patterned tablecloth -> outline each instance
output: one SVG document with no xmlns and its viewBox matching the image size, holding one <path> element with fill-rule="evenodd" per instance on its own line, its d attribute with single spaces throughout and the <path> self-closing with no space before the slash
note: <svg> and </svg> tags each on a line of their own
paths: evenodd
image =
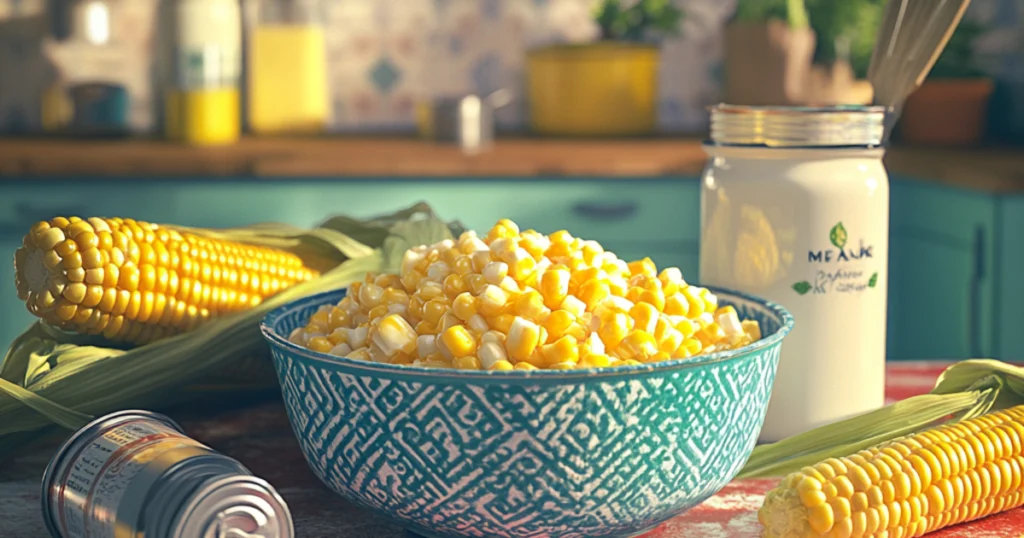
<svg viewBox="0 0 1024 538">
<path fill-rule="evenodd" d="M 281 401 L 265 398 L 261 401 L 239 402 L 211 413 L 209 409 L 185 409 L 171 414 L 191 435 L 216 449 L 240 460 L 256 474 L 268 480 L 276 486 L 292 509 L 298 538 L 410 538 L 408 534 L 390 522 L 353 507 L 322 486 L 308 469 L 293 437 Z M 703 504 L 647 534 L 644 538 L 757 538 L 761 532 L 755 515 L 765 492 L 775 485 L 775 479 L 735 481 Z M 39 511 L 39 479 L 55 445 L 32 448 L 19 456 L 0 463 L 0 538 L 43 538 L 47 536 Z M 893 401 L 928 392 L 947 363 L 919 363 L 901 362 L 889 365 L 887 395 Z M 1024 538 L 1024 510 L 1014 510 L 997 516 L 930 534 L 929 538 Z"/>
</svg>

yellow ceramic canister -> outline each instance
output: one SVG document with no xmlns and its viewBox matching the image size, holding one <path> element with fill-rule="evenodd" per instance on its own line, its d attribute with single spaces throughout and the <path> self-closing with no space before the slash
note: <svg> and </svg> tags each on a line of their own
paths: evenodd
<svg viewBox="0 0 1024 538">
<path fill-rule="evenodd" d="M 654 130 L 656 120 L 659 54 L 658 46 L 620 42 L 604 41 L 585 45 L 560 45 L 538 49 L 528 53 L 528 88 L 531 127 L 537 134 L 579 136 L 647 135 Z"/>
<path fill-rule="evenodd" d="M 165 128 L 168 139 L 194 145 L 221 145 L 236 142 L 241 134 L 239 89 L 241 72 L 241 15 L 238 0 L 176 0 L 171 21 L 173 44 L 171 79 L 165 93 Z"/>
</svg>

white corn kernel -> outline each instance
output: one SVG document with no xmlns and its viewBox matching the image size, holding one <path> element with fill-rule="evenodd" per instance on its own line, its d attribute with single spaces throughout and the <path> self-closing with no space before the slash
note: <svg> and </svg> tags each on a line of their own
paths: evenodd
<svg viewBox="0 0 1024 538">
<path fill-rule="evenodd" d="M 423 253 L 415 251 L 414 248 L 406 251 L 402 258 L 400 271 L 403 274 L 407 273 L 413 270 L 417 263 L 419 263 L 425 256 Z"/>
<path fill-rule="evenodd" d="M 449 275 L 451 271 L 447 264 L 439 261 L 433 263 L 428 267 L 427 278 L 436 282 L 441 282 Z"/>
<path fill-rule="evenodd" d="M 373 344 L 389 357 L 396 355 L 400 351 L 411 352 L 415 347 L 415 342 L 417 338 L 417 334 L 413 327 L 403 318 L 396 314 L 389 314 L 379 322 L 373 338 Z"/>
<path fill-rule="evenodd" d="M 498 309 L 504 306 L 508 299 L 508 293 L 497 286 L 489 284 L 479 296 L 481 309 Z"/>
<path fill-rule="evenodd" d="M 506 263 L 499 261 L 493 261 L 484 266 L 481 273 L 488 282 L 492 284 L 500 284 L 508 274 L 508 266 Z"/>
<path fill-rule="evenodd" d="M 563 300 L 560 306 L 560 308 L 568 311 L 578 318 L 586 311 L 586 303 L 572 295 L 567 295 Z"/>
<path fill-rule="evenodd" d="M 368 327 L 363 326 L 352 329 L 350 329 L 348 335 L 348 343 L 354 350 L 365 346 L 367 341 L 368 331 Z"/>
<path fill-rule="evenodd" d="M 479 333 L 485 333 L 489 330 L 489 326 L 485 318 L 481 314 L 477 314 L 468 319 L 467 326 L 473 331 Z"/>
<path fill-rule="evenodd" d="M 728 336 L 736 336 L 744 333 L 741 323 L 735 311 L 729 310 L 716 316 L 716 323 L 722 328 L 724 333 Z"/>
<path fill-rule="evenodd" d="M 486 332 L 481 335 L 481 342 L 495 342 L 504 345 L 507 336 L 499 331 L 491 330 Z"/>
<path fill-rule="evenodd" d="M 420 335 L 417 339 L 417 352 L 420 357 L 424 358 L 433 353 L 437 352 L 438 350 L 436 343 L 437 339 L 435 335 Z"/>
<path fill-rule="evenodd" d="M 512 277 L 506 276 L 499 284 L 500 288 L 508 292 L 517 292 L 521 290 L 518 284 Z"/>
<path fill-rule="evenodd" d="M 394 303 L 387 306 L 388 312 L 402 315 L 404 318 L 408 313 L 408 305 L 399 303 Z"/>
<path fill-rule="evenodd" d="M 329 353 L 331 355 L 341 357 L 346 357 L 352 352 L 352 348 L 346 343 L 340 343 L 330 350 Z"/>
<path fill-rule="evenodd" d="M 507 360 L 507 354 L 502 344 L 494 341 L 486 341 L 481 344 L 478 351 L 478 356 L 484 369 L 491 369 L 497 361 Z"/>
<path fill-rule="evenodd" d="M 590 349 L 591 353 L 600 354 L 604 354 L 606 350 L 604 343 L 596 332 L 592 332 L 586 339 L 586 343 L 589 344 Z"/>
</svg>

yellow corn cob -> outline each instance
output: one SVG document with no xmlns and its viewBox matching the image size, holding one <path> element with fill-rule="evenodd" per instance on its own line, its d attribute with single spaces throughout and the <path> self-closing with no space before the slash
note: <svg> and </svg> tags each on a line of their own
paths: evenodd
<svg viewBox="0 0 1024 538">
<path fill-rule="evenodd" d="M 945 425 L 914 435 L 888 442 L 847 457 L 828 459 L 785 477 L 779 486 L 768 493 L 758 516 L 764 528 L 763 538 L 851 538 L 883 536 L 889 538 L 917 537 L 948 526 L 980 518 L 1024 505 L 1024 491 L 1021 487 L 1024 468 L 1024 405 L 953 424 Z"/>
<path fill-rule="evenodd" d="M 284 251 L 204 238 L 194 234 L 131 219 L 59 217 L 34 225 L 15 254 L 16 284 L 19 297 L 33 314 L 60 328 L 86 334 L 102 335 L 110 340 L 141 344 L 191 329 L 212 317 L 253 307 L 278 291 L 316 276 L 316 272 L 305 267 L 299 257 Z"/>
<path fill-rule="evenodd" d="M 654 362 L 747 345 L 759 336 L 757 321 L 741 321 L 733 307 L 717 307 L 717 299 L 707 289 L 688 285 L 677 268 L 658 270 L 650 258 L 627 264 L 595 242 L 581 240 L 562 230 L 547 236 L 531 230 L 521 231 L 515 223 L 502 219 L 483 237 L 467 231 L 457 239 L 411 248 L 405 255 L 398 275 L 371 275 L 351 286 L 346 297 L 336 305 L 326 305 L 290 336 L 294 343 L 338 356 L 421 366 L 497 370 L 593 368 Z M 348 330 L 367 330 L 371 338 L 350 339 Z"/>
</svg>

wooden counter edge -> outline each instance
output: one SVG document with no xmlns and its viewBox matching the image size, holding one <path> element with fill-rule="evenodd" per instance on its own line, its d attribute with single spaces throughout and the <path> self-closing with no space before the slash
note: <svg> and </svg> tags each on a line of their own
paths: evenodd
<svg viewBox="0 0 1024 538">
<path fill-rule="evenodd" d="M 456 178 L 491 177 L 615 177 L 648 178 L 700 175 L 706 160 L 698 139 L 567 140 L 551 139 L 499 139 L 491 150 L 475 155 L 466 155 L 452 145 L 397 138 L 320 138 L 300 139 L 247 138 L 234 145 L 214 148 L 195 148 L 151 140 L 85 141 L 30 139 L 0 139 L 0 182 L 59 177 L 69 179 L 96 177 L 127 179 L 166 177 L 180 178 L 255 177 L 270 180 L 290 178 L 335 179 L 350 177 Z M 980 149 L 906 148 L 897 146 L 889 150 L 885 160 L 890 174 L 989 193 L 1024 193 L 1024 149 Z"/>
</svg>

